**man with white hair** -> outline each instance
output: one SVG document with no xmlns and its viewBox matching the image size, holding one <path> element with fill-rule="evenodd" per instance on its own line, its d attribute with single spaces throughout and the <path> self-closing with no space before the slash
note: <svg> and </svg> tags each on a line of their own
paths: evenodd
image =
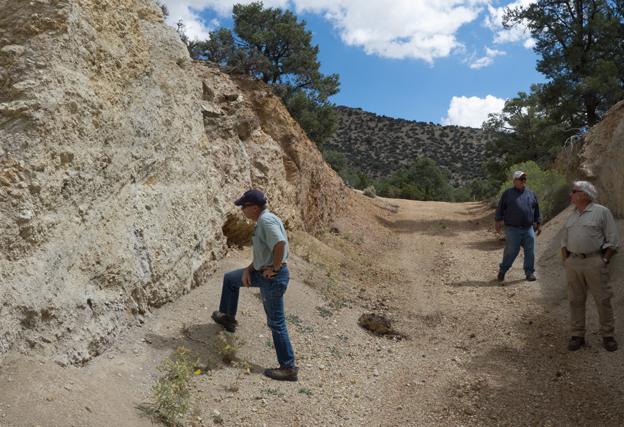
<svg viewBox="0 0 624 427">
<path fill-rule="evenodd" d="M 618 229 L 609 208 L 596 203 L 597 192 L 594 186 L 586 181 L 575 181 L 570 194 L 571 202 L 575 208 L 566 221 L 561 244 L 561 251 L 566 271 L 571 318 L 571 337 L 568 344 L 569 351 L 575 351 L 585 344 L 585 311 L 587 292 L 591 293 L 596 304 L 600 323 L 600 332 L 603 338 L 603 347 L 609 351 L 617 350 L 617 343 L 614 337 L 614 318 L 611 300 L 613 293 L 609 284 L 608 265 L 612 256 L 616 253 L 619 243 Z"/>
</svg>

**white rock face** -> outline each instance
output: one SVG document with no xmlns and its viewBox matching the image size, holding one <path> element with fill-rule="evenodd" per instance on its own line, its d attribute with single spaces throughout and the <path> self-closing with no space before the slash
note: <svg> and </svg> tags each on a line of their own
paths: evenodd
<svg viewBox="0 0 624 427">
<path fill-rule="evenodd" d="M 581 168 L 583 175 L 587 177 L 596 185 L 599 192 L 600 202 L 608 206 L 618 218 L 624 218 L 624 169 L 622 165 L 624 161 L 624 100 L 620 102 L 610 109 L 601 122 L 590 130 L 586 137 L 586 144 L 583 150 Z"/>
<path fill-rule="evenodd" d="M 165 25 L 159 8 L 147 0 L 39 0 L 24 2 L 0 0 L 0 247 L 0 354 L 13 347 L 52 356 L 60 363 L 80 364 L 103 351 L 126 326 L 142 322 L 144 314 L 201 284 L 227 250 L 226 239 L 239 240 L 249 228 L 231 201 L 250 186 L 266 190 L 271 208 L 283 218 L 288 227 L 313 231 L 328 222 L 347 192 L 340 180 L 323 162 L 317 150 L 265 85 L 243 79 L 235 80 L 211 67 L 193 63 L 175 31 Z"/>
<path fill-rule="evenodd" d="M 564 171 L 569 178 L 574 180 L 583 179 L 591 181 L 596 186 L 599 193 L 599 202 L 609 207 L 615 216 L 624 218 L 624 169 L 622 165 L 624 161 L 624 99 L 612 107 L 605 115 L 601 122 L 591 128 L 581 141 L 565 148 L 557 160 L 558 167 Z"/>
</svg>

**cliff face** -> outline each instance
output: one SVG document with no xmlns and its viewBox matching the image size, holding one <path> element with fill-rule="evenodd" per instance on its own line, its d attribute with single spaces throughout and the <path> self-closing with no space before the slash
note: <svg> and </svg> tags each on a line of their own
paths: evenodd
<svg viewBox="0 0 624 427">
<path fill-rule="evenodd" d="M 250 228 L 231 202 L 249 186 L 265 189 L 272 210 L 281 215 L 288 227 L 314 231 L 327 222 L 340 205 L 345 187 L 266 86 L 245 79 L 235 80 L 213 68 L 192 63 L 176 32 L 164 24 L 160 9 L 149 0 L 39 0 L 28 2 L 0 1 L 0 245 L 0 354 L 13 347 L 53 356 L 61 363 L 79 364 L 102 352 L 127 325 L 143 322 L 143 315 L 198 285 L 227 250 L 227 240 L 239 242 Z"/>
<path fill-rule="evenodd" d="M 350 164 L 365 172 L 371 177 L 382 178 L 403 167 L 407 166 L 419 156 L 428 157 L 449 172 L 450 180 L 454 185 L 462 185 L 484 175 L 480 167 L 485 155 L 485 137 L 481 129 L 453 126 L 443 126 L 381 116 L 358 109 L 339 107 L 337 111 L 337 130 L 327 144 L 327 148 L 343 153 Z"/>
<path fill-rule="evenodd" d="M 622 189 L 624 185 L 624 169 L 622 165 L 624 161 L 624 101 L 620 101 L 607 112 L 601 122 L 590 129 L 588 133 L 580 140 L 566 146 L 557 159 L 557 167 L 564 172 L 569 179 L 574 180 L 582 179 L 592 181 L 599 191 L 599 202 L 609 207 L 615 216 L 624 219 L 624 193 Z"/>
</svg>

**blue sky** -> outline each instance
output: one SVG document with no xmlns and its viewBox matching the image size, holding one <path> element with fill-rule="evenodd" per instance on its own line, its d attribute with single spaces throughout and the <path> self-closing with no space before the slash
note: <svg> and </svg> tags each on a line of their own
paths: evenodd
<svg viewBox="0 0 624 427">
<path fill-rule="evenodd" d="M 500 24 L 505 6 L 529 4 L 531 0 L 519 0 L 513 3 L 484 0 L 397 0 L 393 1 L 361 0 L 265 0 L 265 6 L 289 8 L 307 22 L 307 27 L 313 34 L 314 43 L 319 45 L 322 72 L 340 74 L 341 91 L 331 100 L 337 104 L 360 108 L 383 115 L 411 120 L 479 127 L 489 112 L 499 112 L 506 100 L 521 91 L 528 91 L 531 84 L 543 81 L 543 77 L 535 70 L 537 57 L 532 50 L 532 40 L 522 27 L 506 31 Z M 232 0 L 164 0 L 170 12 L 168 22 L 173 25 L 182 18 L 190 38 L 205 39 L 208 31 L 223 26 L 232 27 L 231 12 Z"/>
</svg>

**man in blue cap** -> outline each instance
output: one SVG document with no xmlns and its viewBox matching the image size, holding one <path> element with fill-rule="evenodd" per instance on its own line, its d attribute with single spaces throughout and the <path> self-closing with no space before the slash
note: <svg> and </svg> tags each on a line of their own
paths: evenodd
<svg viewBox="0 0 624 427">
<path fill-rule="evenodd" d="M 541 216 L 537 196 L 526 187 L 527 175 L 524 171 L 514 171 L 513 176 L 513 187 L 506 190 L 502 194 L 495 213 L 495 229 L 499 234 L 502 230 L 503 223 L 505 227 L 506 244 L 503 255 L 503 259 L 499 267 L 497 279 L 500 283 L 504 282 L 505 274 L 511 267 L 519 252 L 520 248 L 524 247 L 524 273 L 527 281 L 536 281 L 534 264 L 535 258 L 535 237 L 541 233 Z"/>
<path fill-rule="evenodd" d="M 234 332 L 237 325 L 236 317 L 240 287 L 256 286 L 260 289 L 268 326 L 271 330 L 278 361 L 280 366 L 275 369 L 265 369 L 264 374 L 269 378 L 285 381 L 298 381 L 298 369 L 295 363 L 295 358 L 288 334 L 284 310 L 284 296 L 289 280 L 289 271 L 286 264 L 288 253 L 288 242 L 284 226 L 280 218 L 266 209 L 267 200 L 263 192 L 254 188 L 247 191 L 234 202 L 236 206 L 240 206 L 245 217 L 255 222 L 252 238 L 253 260 L 251 264 L 244 268 L 231 271 L 224 275 L 220 305 L 218 311 L 213 312 L 212 317 L 214 321 L 224 326 L 227 331 Z"/>
</svg>

